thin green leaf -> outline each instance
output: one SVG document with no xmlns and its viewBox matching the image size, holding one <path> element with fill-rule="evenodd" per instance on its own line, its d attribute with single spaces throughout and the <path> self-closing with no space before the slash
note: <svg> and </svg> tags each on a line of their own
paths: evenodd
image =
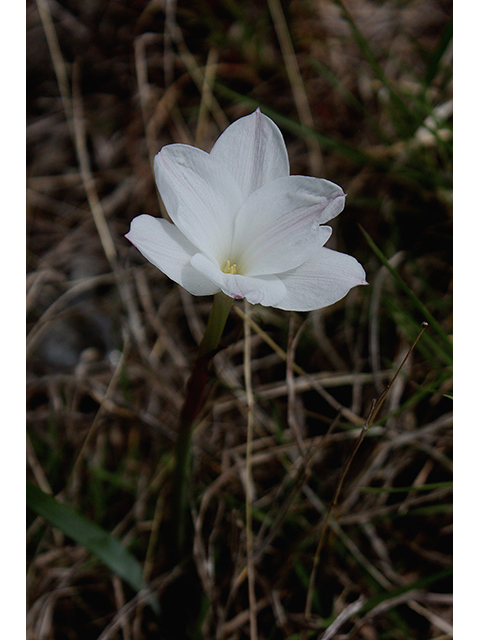
<svg viewBox="0 0 480 640">
<path fill-rule="evenodd" d="M 318 141 L 324 148 L 335 150 L 358 164 L 369 164 L 376 167 L 380 170 L 389 168 L 389 163 L 381 158 L 377 158 L 364 152 L 359 149 L 320 133 L 293 120 L 273 110 L 265 105 L 259 105 L 258 100 L 241 94 L 223 85 L 217 81 L 215 84 L 215 89 L 218 93 L 231 100 L 237 103 L 247 105 L 253 108 L 260 106 L 263 113 L 274 119 L 277 125 L 286 130 L 305 139 L 312 138 Z"/>
<path fill-rule="evenodd" d="M 451 514 L 453 511 L 453 506 L 450 502 L 449 504 L 445 504 L 431 505 L 423 507 L 413 509 L 405 511 L 405 515 L 412 516 L 430 516 L 440 514 Z"/>
<path fill-rule="evenodd" d="M 91 522 L 69 507 L 60 503 L 52 496 L 45 493 L 36 486 L 27 481 L 26 494 L 27 506 L 38 515 L 91 552 L 137 592 L 144 588 L 142 567 L 134 557 L 116 538 L 96 524 Z M 158 604 L 152 600 L 152 605 L 155 610 L 159 610 Z"/>
<path fill-rule="evenodd" d="M 429 59 L 425 75 L 424 82 L 426 87 L 430 87 L 433 81 L 437 75 L 440 62 L 452 39 L 453 35 L 453 19 L 451 19 L 446 26 L 441 36 L 437 45 Z"/>
<path fill-rule="evenodd" d="M 420 169 L 413 166 L 405 166 L 401 163 L 396 163 L 385 157 L 374 155 L 314 130 L 272 109 L 268 105 L 260 104 L 258 100 L 241 94 L 216 81 L 215 86 L 216 93 L 238 104 L 243 104 L 252 108 L 260 107 L 263 113 L 273 119 L 280 128 L 304 139 L 315 139 L 324 149 L 334 151 L 362 167 L 369 166 L 374 168 L 380 173 L 387 172 L 392 175 L 394 174 L 405 184 L 415 185 L 416 189 L 421 183 L 426 188 L 431 188 L 431 181 L 425 173 L 425 164 Z"/>
<path fill-rule="evenodd" d="M 375 131 L 381 141 L 386 145 L 390 145 L 391 141 L 386 133 L 380 125 L 378 117 L 373 116 L 364 103 L 362 103 L 328 67 L 317 60 L 309 60 L 309 65 L 328 83 L 338 92 L 345 104 L 349 105 L 357 112 L 361 114 L 364 119 L 365 125 L 369 130 Z"/>
<path fill-rule="evenodd" d="M 411 315 L 403 303 L 396 301 L 394 297 L 384 296 L 384 305 L 389 314 L 398 326 L 399 324 L 408 337 L 414 336 L 418 330 L 418 321 Z M 426 334 L 418 350 L 427 361 L 432 361 L 432 357 L 438 358 L 449 367 L 452 363 L 450 348 L 446 350 L 442 342 L 438 341 L 438 339 L 435 335 L 431 336 Z"/>
<path fill-rule="evenodd" d="M 377 606 L 382 603 L 412 591 L 425 588 L 431 584 L 442 580 L 451 576 L 453 571 L 451 567 L 449 567 L 430 576 L 413 581 L 407 585 L 396 588 L 388 592 L 384 592 L 369 599 L 358 613 L 359 618 L 372 610 Z"/>
<path fill-rule="evenodd" d="M 421 116 L 413 110 L 400 96 L 394 89 L 392 85 L 389 81 L 380 65 L 377 61 L 368 42 L 358 28 L 349 11 L 341 0 L 334 0 L 337 5 L 340 9 L 344 18 L 348 23 L 353 37 L 362 52 L 372 71 L 388 91 L 391 103 L 396 110 L 401 119 L 399 123 L 404 130 L 403 135 L 408 131 L 412 131 L 421 124 Z"/>
<path fill-rule="evenodd" d="M 395 268 L 391 266 L 388 260 L 374 242 L 368 233 L 359 224 L 359 227 L 367 242 L 375 254 L 392 275 L 394 279 L 417 309 L 421 312 L 425 320 L 436 332 L 442 340 L 444 344 L 447 348 L 450 361 L 452 361 L 452 343 L 449 337 L 427 308 L 417 297 L 397 272 Z"/>
<path fill-rule="evenodd" d="M 395 487 L 363 487 L 360 489 L 362 492 L 373 493 L 397 493 L 414 492 L 429 491 L 438 489 L 443 488 L 452 488 L 454 484 L 450 481 L 446 481 L 444 482 L 433 483 L 422 485 L 417 486 Z"/>
</svg>

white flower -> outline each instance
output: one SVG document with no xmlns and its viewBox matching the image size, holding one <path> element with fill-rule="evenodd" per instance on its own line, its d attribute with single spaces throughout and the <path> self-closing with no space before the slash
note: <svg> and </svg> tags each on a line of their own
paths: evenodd
<svg viewBox="0 0 480 640">
<path fill-rule="evenodd" d="M 236 121 L 223 132 L 209 153 L 185 144 L 172 144 L 163 147 L 154 160 L 156 183 L 172 223 L 145 214 L 134 219 L 127 237 L 147 259 L 173 280 L 195 295 L 209 295 L 222 291 L 230 297 L 286 310 L 307 311 L 327 306 L 344 297 L 352 287 L 366 283 L 364 270 L 354 257 L 323 247 L 333 231 L 325 224 L 344 209 L 345 195 L 340 187 L 326 180 L 310 177 L 289 175 L 289 162 L 282 134 L 273 121 L 258 110 Z"/>
</svg>

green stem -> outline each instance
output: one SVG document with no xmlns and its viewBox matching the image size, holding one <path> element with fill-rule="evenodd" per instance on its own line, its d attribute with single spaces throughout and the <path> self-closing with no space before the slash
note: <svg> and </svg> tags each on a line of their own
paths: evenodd
<svg viewBox="0 0 480 640">
<path fill-rule="evenodd" d="M 175 466 L 173 476 L 172 508 L 173 512 L 172 527 L 172 548 L 175 552 L 175 561 L 180 560 L 184 554 L 186 539 L 187 493 L 190 457 L 190 444 L 197 417 L 202 407 L 208 378 L 208 373 L 211 361 L 216 352 L 233 300 L 222 292 L 214 295 L 214 300 L 203 338 L 200 343 L 198 352 L 186 389 L 186 395 L 180 416 L 175 453 Z"/>
</svg>

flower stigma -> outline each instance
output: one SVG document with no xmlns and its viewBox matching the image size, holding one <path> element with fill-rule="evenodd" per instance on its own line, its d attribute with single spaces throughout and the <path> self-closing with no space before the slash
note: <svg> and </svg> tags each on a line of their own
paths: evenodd
<svg viewBox="0 0 480 640">
<path fill-rule="evenodd" d="M 233 264 L 230 263 L 230 260 L 227 259 L 226 264 L 222 271 L 225 273 L 236 274 L 237 274 L 237 266 L 235 263 Z"/>
</svg>

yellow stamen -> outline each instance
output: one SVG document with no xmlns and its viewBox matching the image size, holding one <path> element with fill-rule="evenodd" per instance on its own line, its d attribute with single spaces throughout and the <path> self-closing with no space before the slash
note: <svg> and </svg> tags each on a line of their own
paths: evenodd
<svg viewBox="0 0 480 640">
<path fill-rule="evenodd" d="M 231 264 L 229 259 L 228 261 L 227 259 L 226 264 L 223 270 L 224 273 L 237 274 L 237 271 L 236 264 Z"/>
</svg>

